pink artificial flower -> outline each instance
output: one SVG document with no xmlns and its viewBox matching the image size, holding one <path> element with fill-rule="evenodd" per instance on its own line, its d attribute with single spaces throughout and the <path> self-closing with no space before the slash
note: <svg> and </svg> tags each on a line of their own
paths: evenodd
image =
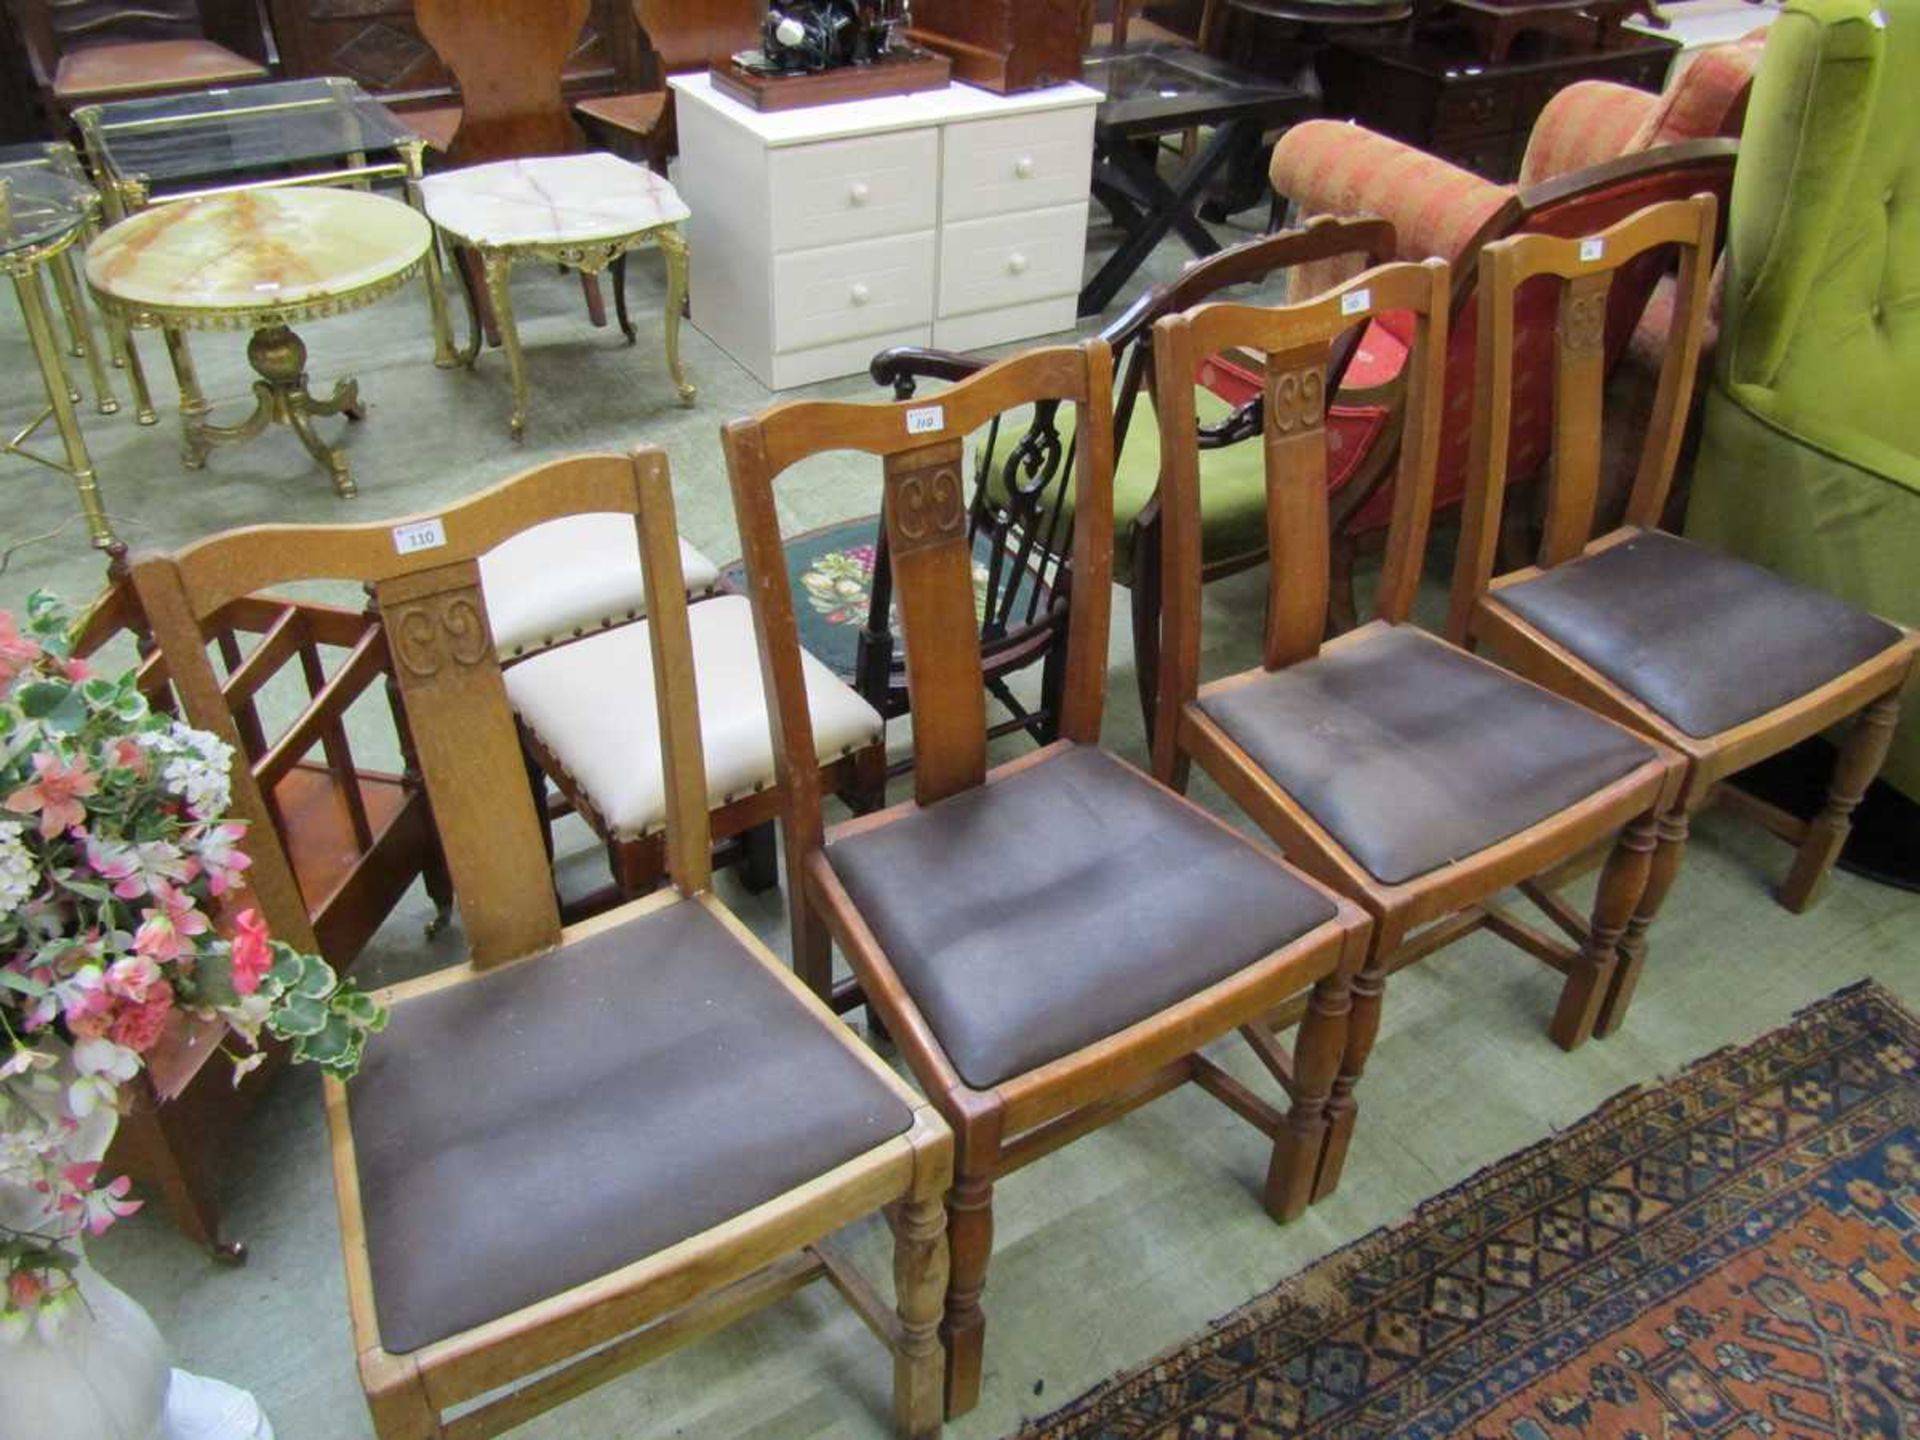
<svg viewBox="0 0 1920 1440">
<path fill-rule="evenodd" d="M 267 926 L 256 909 L 250 907 L 236 917 L 231 949 L 233 984 L 236 993 L 244 997 L 255 994 L 273 963 Z"/>
<path fill-rule="evenodd" d="M 85 660 L 78 658 L 70 658 L 63 663 L 62 670 L 67 679 L 73 682 L 78 683 L 90 678 L 93 672 Z"/>
<path fill-rule="evenodd" d="M 113 998 L 107 989 L 103 972 L 96 966 L 85 966 L 55 987 L 62 1007 L 61 1017 L 76 1038 L 97 1038 L 105 1034 L 113 1018 Z"/>
<path fill-rule="evenodd" d="M 131 845 L 89 834 L 84 843 L 87 864 L 99 878 L 108 882 L 114 896 L 123 899 L 135 899 L 147 892 L 137 852 Z"/>
<path fill-rule="evenodd" d="M 206 933 L 208 929 L 207 917 L 197 909 L 193 898 L 161 880 L 154 880 L 151 895 L 157 906 L 145 909 L 134 939 L 134 950 L 164 964 L 192 953 L 191 937 Z"/>
<path fill-rule="evenodd" d="M 122 736 L 109 741 L 106 752 L 110 768 L 132 770 L 136 775 L 144 777 L 149 769 L 147 752 L 138 742 L 129 737 Z"/>
<path fill-rule="evenodd" d="M 173 989 L 164 980 L 151 987 L 142 1003 L 122 1007 L 108 1031 L 108 1037 L 116 1044 L 140 1054 L 146 1053 L 158 1042 L 173 1011 Z"/>
<path fill-rule="evenodd" d="M 24 1311 L 34 1308 L 45 1294 L 47 1289 L 39 1272 L 25 1269 L 17 1269 L 8 1276 L 8 1298 L 15 1308 Z M 0 622 L 7 619 L 4 612 L 0 612 Z"/>
<path fill-rule="evenodd" d="M 252 866 L 251 858 L 237 847 L 246 834 L 245 824 L 229 822 L 211 826 L 200 840 L 197 851 L 198 860 L 207 877 L 211 894 L 217 898 L 244 884 L 244 872 Z"/>
<path fill-rule="evenodd" d="M 162 973 L 159 965 L 152 958 L 135 953 L 116 960 L 108 970 L 105 977 L 107 989 L 116 997 L 136 1005 L 145 1003 L 154 985 L 162 981 Z"/>
<path fill-rule="evenodd" d="M 0 611 L 0 686 L 7 685 L 14 676 L 31 666 L 42 654 L 41 647 L 36 642 L 20 635 L 11 612 Z"/>
<path fill-rule="evenodd" d="M 135 1213 L 143 1202 L 126 1199 L 132 1185 L 127 1176 L 121 1176 L 104 1186 L 94 1188 L 101 1161 L 88 1161 L 64 1167 L 59 1174 L 72 1192 L 62 1198 L 58 1207 L 63 1213 L 81 1212 L 83 1223 L 92 1235 L 99 1236 L 118 1219 Z"/>
<path fill-rule="evenodd" d="M 69 767 L 56 754 L 42 752 L 34 756 L 35 781 L 21 787 L 6 799 L 4 808 L 18 814 L 40 813 L 39 832 L 42 838 L 50 839 L 85 820 L 85 808 L 80 798 L 96 793 L 97 781 L 82 759 Z"/>
</svg>

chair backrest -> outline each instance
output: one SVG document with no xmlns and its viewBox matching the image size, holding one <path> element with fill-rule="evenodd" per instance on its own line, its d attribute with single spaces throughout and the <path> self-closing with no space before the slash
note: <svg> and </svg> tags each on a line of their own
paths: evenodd
<svg viewBox="0 0 1920 1440">
<path fill-rule="evenodd" d="M 311 580 L 354 581 L 370 587 L 452 879 L 475 965 L 488 965 L 549 949 L 559 941 L 560 925 L 542 834 L 492 641 L 478 576 L 477 557 L 530 525 L 575 513 L 608 512 L 634 515 L 645 579 L 667 798 L 668 873 L 683 894 L 705 889 L 710 879 L 710 840 L 687 615 L 666 459 L 657 449 L 626 455 L 584 455 L 548 463 L 440 511 L 393 523 L 255 527 L 211 537 L 170 556 L 143 557 L 133 569 L 140 600 L 160 646 L 170 657 L 172 683 L 190 720 L 240 747 L 243 737 L 203 649 L 208 622 L 266 588 Z M 249 772 L 235 771 L 235 809 L 253 823 L 255 838 L 272 833 L 260 789 Z M 273 846 L 254 847 L 255 868 L 286 869 L 285 855 L 262 857 Z"/>
<path fill-rule="evenodd" d="M 632 0 L 632 10 L 644 52 L 650 54 L 657 74 L 643 77 L 651 88 L 664 88 L 665 76 L 705 69 L 709 64 L 757 44 L 766 6 L 765 0 Z"/>
<path fill-rule="evenodd" d="M 1589 236 L 1521 235 L 1484 247 L 1479 258 L 1479 349 L 1472 431 L 1471 480 L 1463 508 L 1461 541 L 1453 579 L 1448 634 L 1463 642 L 1474 605 L 1491 580 L 1514 425 L 1511 413 L 1519 386 L 1519 315 L 1527 289 L 1548 286 L 1554 346 L 1551 361 L 1531 361 L 1550 381 L 1549 466 L 1543 533 L 1537 563 L 1544 569 L 1577 557 L 1591 540 L 1597 512 L 1606 331 L 1616 286 L 1651 264 L 1661 270 L 1678 263 L 1674 323 L 1625 517 L 1628 527 L 1655 528 L 1666 504 L 1692 398 L 1704 326 L 1718 205 L 1712 193 L 1654 204 Z"/>
<path fill-rule="evenodd" d="M 51 89 L 61 54 L 89 45 L 144 40 L 198 39 L 204 34 L 196 0 L 154 0 L 135 8 L 102 0 L 9 0 L 34 79 L 44 92 Z"/>
<path fill-rule="evenodd" d="M 452 164 L 468 165 L 510 158 L 567 153 L 584 148 L 584 138 L 573 120 L 563 93 L 563 70 L 588 18 L 592 0 L 414 0 L 414 18 L 420 32 L 458 82 L 462 117 L 448 152 Z"/>
<path fill-rule="evenodd" d="M 792 402 L 726 426 L 723 435 L 758 635 L 780 778 L 789 796 L 788 824 L 804 849 L 820 842 L 820 786 L 774 486 L 791 466 L 812 455 L 845 449 L 879 457 L 883 463 L 883 509 L 893 586 L 901 612 L 915 741 L 915 799 L 926 805 L 983 782 L 986 768 L 986 719 L 963 461 L 964 439 L 1007 410 L 1048 401 L 1076 406 L 1075 521 L 1070 561 L 1073 589 L 1059 733 L 1088 745 L 1098 740 L 1104 692 L 1112 565 L 1111 436 L 1111 355 L 1104 342 L 1042 349 L 998 363 L 928 400 L 875 404 Z"/>
<path fill-rule="evenodd" d="M 1444 415 L 1434 492 L 1436 507 L 1456 505 L 1467 489 L 1473 409 L 1455 396 L 1473 393 L 1477 363 L 1479 312 L 1476 296 L 1481 270 L 1469 260 L 1495 240 L 1521 236 L 1576 237 L 1591 235 L 1652 204 L 1707 193 L 1723 202 L 1732 184 L 1736 143 L 1712 138 L 1632 155 L 1520 191 L 1511 209 L 1489 223 L 1482 236 L 1464 249 L 1454 274 L 1454 297 L 1447 369 L 1448 404 Z M 1505 479 L 1515 482 L 1533 475 L 1545 461 L 1551 444 L 1551 367 L 1544 362 L 1553 331 L 1553 289 L 1543 282 L 1520 295 L 1514 323 L 1528 361 L 1517 372 Z M 1625 269 L 1609 292 L 1602 341 L 1602 370 L 1609 373 L 1624 352 L 1666 267 L 1662 257 L 1650 256 Z"/>
<path fill-rule="evenodd" d="M 1191 375 L 1200 358 L 1232 346 L 1265 355 L 1263 422 L 1270 573 L 1262 661 L 1274 670 L 1316 656 L 1325 631 L 1331 580 L 1326 421 L 1330 363 L 1339 337 L 1385 313 L 1410 317 L 1407 411 L 1395 480 L 1394 511 L 1376 605 L 1378 616 L 1394 623 L 1406 620 L 1417 592 L 1430 512 L 1448 333 L 1448 265 L 1437 260 L 1381 265 L 1309 302 L 1276 308 L 1216 303 L 1162 319 L 1154 326 L 1155 401 L 1162 437 L 1160 486 L 1165 557 L 1156 751 L 1172 744 L 1182 706 L 1197 690 L 1200 643 L 1201 541 L 1199 471 Z"/>
<path fill-rule="evenodd" d="M 1920 407 L 1912 402 L 1920 376 L 1920 306 L 1920 133 L 1909 88 L 1920 76 L 1920 0 L 1790 0 L 1770 30 L 1742 143 L 1745 156 L 1728 211 L 1725 316 L 1715 357 L 1720 383 L 1739 391 L 1753 386 L 1758 400 L 1817 445 L 1827 443 L 1841 456 L 1857 453 L 1861 437 L 1900 455 L 1920 454 Z"/>
</svg>

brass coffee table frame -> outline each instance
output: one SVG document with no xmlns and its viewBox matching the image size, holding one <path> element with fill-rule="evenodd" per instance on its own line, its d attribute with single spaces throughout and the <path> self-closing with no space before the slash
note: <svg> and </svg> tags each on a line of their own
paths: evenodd
<svg viewBox="0 0 1920 1440">
<path fill-rule="evenodd" d="M 115 542 L 75 408 L 83 398 L 68 376 L 40 272 L 48 271 L 68 328 L 71 352 L 86 362 L 100 414 L 116 413 L 120 405 L 111 391 L 79 292 L 71 254 L 75 245 L 87 237 L 97 210 L 97 201 L 62 233 L 41 243 L 0 253 L 0 267 L 12 282 L 49 403 L 11 437 L 0 437 L 0 454 L 13 454 L 67 476 L 74 484 L 93 546 L 104 549 Z M 63 462 L 29 448 L 33 437 L 51 417 L 60 436 L 65 458 Z M 6 206 L 7 181 L 0 179 L 0 207 Z"/>
<path fill-rule="evenodd" d="M 692 405 L 698 389 L 685 378 L 679 347 L 680 324 L 688 289 L 689 251 L 678 221 L 673 221 L 621 235 L 578 242 L 534 241 L 496 245 L 477 242 L 440 223 L 436 228 L 451 244 L 476 253 L 508 363 L 514 403 L 509 428 L 515 442 L 524 438 L 529 396 L 524 359 L 511 302 L 510 273 L 515 261 L 530 260 L 565 266 L 592 277 L 613 266 L 617 318 L 628 345 L 636 343 L 636 330 L 628 319 L 623 272 L 627 255 L 650 244 L 661 251 L 667 269 L 668 291 L 665 310 L 664 347 L 669 372 L 682 405 Z M 470 327 L 468 342 L 459 354 L 459 363 L 470 369 L 476 365 L 483 333 L 478 304 L 466 267 L 454 265 L 461 278 Z"/>
<path fill-rule="evenodd" d="M 92 292 L 104 311 L 135 325 L 161 324 L 171 344 L 188 329 L 254 332 L 246 352 L 259 379 L 254 382 L 255 409 L 237 424 L 214 424 L 207 419 L 211 408 L 202 396 L 193 412 L 183 408 L 183 465 L 192 470 L 203 469 L 212 447 L 253 439 L 273 423 L 288 425 L 314 459 L 329 471 L 336 493 L 344 499 L 358 494 L 349 464 L 338 446 L 327 446 L 313 430 L 311 419 L 342 415 L 354 422 L 364 417 L 355 379 L 341 379 L 324 401 L 311 394 L 306 369 L 307 347 L 292 328 L 296 324 L 360 310 L 399 291 L 418 274 L 434 249 L 430 229 L 425 250 L 404 267 L 361 285 L 291 303 L 226 308 L 127 301 L 94 286 Z"/>
</svg>

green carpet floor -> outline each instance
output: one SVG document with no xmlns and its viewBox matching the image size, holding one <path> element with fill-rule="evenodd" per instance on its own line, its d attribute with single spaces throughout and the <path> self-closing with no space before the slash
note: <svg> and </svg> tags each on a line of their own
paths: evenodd
<svg viewBox="0 0 1920 1440">
<path fill-rule="evenodd" d="M 1796 919 L 1771 902 L 1768 885 L 1785 871 L 1785 848 L 1726 816 L 1705 817 L 1657 929 L 1645 977 L 1625 1032 L 1568 1057 L 1545 1039 L 1557 978 L 1500 942 L 1476 936 L 1396 979 L 1361 1097 L 1361 1119 L 1341 1192 L 1289 1228 L 1274 1227 L 1257 1204 L 1267 1153 L 1253 1131 L 1198 1091 L 1177 1092 L 1000 1186 L 983 1403 L 948 1432 L 960 1440 L 1000 1435 L 1120 1368 L 1148 1358 L 1337 1246 L 1407 1215 L 1417 1202 L 1583 1115 L 1614 1092 L 1784 1023 L 1798 1008 L 1863 976 L 1920 1005 L 1920 900 L 1840 875 L 1816 911 Z M 717 437 L 723 421 L 766 405 L 770 396 L 694 330 L 685 334 L 687 368 L 702 392 L 691 410 L 676 405 L 659 353 L 661 274 L 650 255 L 633 267 L 637 348 L 588 326 L 573 282 L 532 268 L 515 282 L 533 397 L 527 443 L 508 441 L 506 365 L 491 351 L 474 374 L 436 371 L 418 287 L 363 313 L 304 326 L 316 388 L 357 373 L 370 414 L 348 443 L 362 495 L 342 503 L 284 430 L 215 455 L 204 473 L 181 469 L 171 417 L 154 429 L 88 413 L 85 426 L 116 527 L 134 546 L 174 546 L 221 527 L 266 521 L 372 520 L 433 507 L 551 455 L 651 441 L 668 449 L 683 533 L 719 561 L 738 553 Z M 244 1269 L 220 1269 L 180 1239 L 155 1207 L 118 1227 L 95 1247 L 98 1265 L 151 1309 L 185 1365 L 252 1387 L 286 1440 L 360 1440 L 371 1435 L 351 1354 L 319 1086 L 310 1074 L 285 1073 L 243 1137 L 226 1200 L 230 1231 L 252 1248 Z M 885 1434 L 890 1367 L 878 1345 L 830 1291 L 819 1288 L 593 1393 L 520 1431 L 537 1437 L 742 1436 L 772 1440 Z M 16 606 L 37 585 L 83 600 L 101 576 L 62 478 L 15 459 L 0 459 L 0 606 Z M 821 461 L 782 490 L 790 532 L 877 509 L 878 469 L 849 461 Z M 415 892 L 362 960 L 363 979 L 396 978 L 458 959 L 459 930 L 424 943 L 425 899 Z M 1262 571 L 1208 589 L 1206 666 L 1216 674 L 1256 653 Z M 1122 602 L 1113 642 L 1107 737 L 1127 757 L 1145 760 Z M 15 428 L 40 401 L 17 314 L 0 312 L 0 422 Z M 228 417 L 248 400 L 242 336 L 206 335 L 193 344 L 208 391 Z M 723 877 L 721 893 L 781 948 L 779 897 L 747 897 Z M 849 1233 L 847 1248 L 875 1274 L 885 1275 L 885 1235 L 870 1225 Z M 591 884 L 603 871 L 584 832 L 567 833 L 569 879 Z M 160 345 L 143 341 L 164 415 L 172 394 Z M 1266 1078 L 1233 1043 L 1221 1058 L 1251 1084 Z M 873 389 L 856 377 L 814 392 L 868 398 Z M 1163 275 L 1185 257 L 1168 246 L 1153 258 Z M 537 1257 L 539 1216 L 526 1217 Z"/>
</svg>

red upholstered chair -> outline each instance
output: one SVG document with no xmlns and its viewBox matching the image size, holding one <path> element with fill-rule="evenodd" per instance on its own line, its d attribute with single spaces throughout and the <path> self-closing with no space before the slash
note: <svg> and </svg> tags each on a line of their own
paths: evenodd
<svg viewBox="0 0 1920 1440">
<path fill-rule="evenodd" d="M 1758 45 L 1744 41 L 1702 52 L 1661 96 L 1606 82 L 1582 82 L 1556 95 L 1538 118 L 1517 185 L 1498 185 L 1404 143 L 1350 124 L 1318 120 L 1294 127 L 1276 145 L 1270 173 L 1276 191 L 1294 204 L 1296 217 L 1378 215 L 1394 225 L 1401 259 L 1444 258 L 1454 267 L 1453 317 L 1435 505 L 1442 510 L 1458 505 L 1465 479 L 1477 332 L 1473 301 L 1480 247 L 1515 234 L 1583 235 L 1604 228 L 1648 204 L 1704 191 L 1724 201 L 1731 184 L 1734 144 L 1716 137 L 1738 133 Z M 1383 538 L 1391 510 L 1391 479 L 1399 445 L 1405 317 L 1386 317 L 1369 327 L 1329 414 L 1329 476 L 1335 559 L 1334 615 L 1342 627 L 1353 620 L 1352 597 L 1341 580 L 1360 544 Z M 1671 294 L 1657 261 L 1622 279 L 1611 294 L 1605 352 L 1610 373 L 1631 348 L 1657 357 L 1665 348 Z M 1523 367 L 1522 393 L 1516 400 L 1510 481 L 1532 475 L 1546 455 L 1550 366 Z M 1550 296 L 1543 288 L 1522 299 L 1522 351 L 1545 360 L 1552 330 Z M 1292 283 L 1296 300 L 1321 292 L 1352 274 L 1351 263 L 1300 268 Z"/>
</svg>

